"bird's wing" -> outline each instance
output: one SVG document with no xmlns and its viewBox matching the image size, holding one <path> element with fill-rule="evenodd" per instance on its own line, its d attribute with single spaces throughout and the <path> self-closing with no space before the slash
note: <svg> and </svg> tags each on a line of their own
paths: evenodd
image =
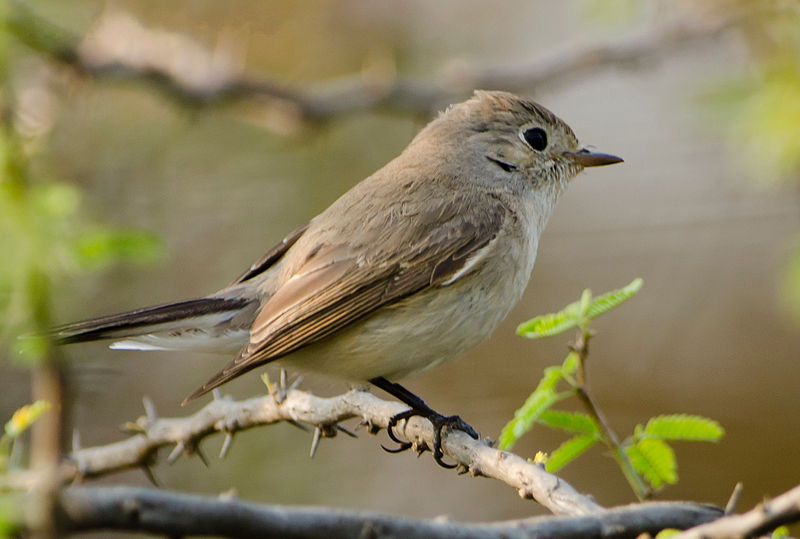
<svg viewBox="0 0 800 539">
<path fill-rule="evenodd" d="M 416 243 L 403 246 L 402 252 L 383 250 L 381 242 L 357 248 L 344 242 L 314 250 L 307 260 L 263 306 L 251 328 L 250 342 L 241 354 L 187 400 L 197 397 L 246 372 L 321 339 L 385 306 L 432 286 L 447 286 L 472 270 L 476 255 L 498 235 L 507 212 L 504 206 L 494 198 L 476 205 L 455 196 L 450 201 L 436 207 L 435 214 L 419 217 L 414 222 Z M 380 241 L 398 245 L 384 234 Z M 402 239 L 410 239 L 407 232 Z M 409 230 L 399 226 L 398 231 Z"/>
<path fill-rule="evenodd" d="M 271 248 L 256 262 L 235 280 L 231 284 L 231 286 L 238 284 L 253 278 L 268 269 L 278 260 L 292 247 L 308 228 L 308 223 L 296 229 L 278 243 Z"/>
</svg>

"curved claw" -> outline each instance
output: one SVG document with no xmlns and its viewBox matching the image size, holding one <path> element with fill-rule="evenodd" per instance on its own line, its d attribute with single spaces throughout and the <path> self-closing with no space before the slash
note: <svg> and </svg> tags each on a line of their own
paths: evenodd
<svg viewBox="0 0 800 539">
<path fill-rule="evenodd" d="M 389 419 L 387 426 L 387 433 L 390 439 L 395 442 L 402 446 L 408 444 L 409 448 L 411 444 L 407 442 L 396 437 L 394 433 L 394 427 L 397 426 L 398 422 L 402 420 L 406 420 L 416 415 L 414 410 L 406 410 L 406 411 L 396 414 Z"/>
<path fill-rule="evenodd" d="M 389 453 L 399 453 L 407 450 L 413 447 L 411 443 L 404 442 L 400 444 L 397 448 L 388 448 L 381 444 L 381 448 L 385 451 Z"/>
<path fill-rule="evenodd" d="M 457 415 L 449 416 L 443 416 L 430 409 L 410 409 L 392 416 L 389 420 L 387 426 L 387 433 L 390 439 L 399 444 L 399 448 L 391 449 L 381 445 L 384 450 L 390 453 L 398 453 L 410 448 L 414 445 L 400 439 L 394 434 L 394 429 L 400 420 L 407 420 L 412 417 L 419 416 L 428 419 L 432 424 L 434 432 L 433 447 L 433 456 L 436 463 L 443 468 L 450 469 L 456 468 L 459 464 L 449 464 L 443 461 L 444 454 L 442 450 L 442 431 L 446 426 L 464 432 L 474 439 L 479 439 L 477 432 Z"/>
</svg>

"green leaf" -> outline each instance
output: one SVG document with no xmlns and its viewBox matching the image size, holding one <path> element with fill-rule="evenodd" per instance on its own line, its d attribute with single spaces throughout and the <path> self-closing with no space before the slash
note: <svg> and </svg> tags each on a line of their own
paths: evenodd
<svg viewBox="0 0 800 539">
<path fill-rule="evenodd" d="M 642 278 L 637 278 L 628 285 L 624 287 L 593 298 L 590 289 L 584 290 L 580 300 L 571 303 L 559 312 L 537 316 L 519 325 L 516 330 L 517 334 L 525 338 L 536 339 L 560 334 L 600 315 L 622 304 L 640 290 L 643 283 Z"/>
<path fill-rule="evenodd" d="M 544 370 L 544 374 L 537 387 L 530 395 L 525 402 L 515 413 L 513 418 L 502 429 L 499 439 L 499 448 L 504 449 L 510 449 L 520 437 L 530 430 L 541 414 L 554 404 L 565 397 L 555 391 L 555 386 L 562 377 L 561 369 L 557 367 L 549 367 Z"/>
<path fill-rule="evenodd" d="M 773 539 L 782 539 L 786 538 L 790 536 L 790 531 L 788 527 L 784 525 L 777 528 L 772 532 L 771 537 Z"/>
<path fill-rule="evenodd" d="M 564 377 L 570 377 L 574 375 L 577 371 L 579 364 L 579 356 L 577 352 L 571 351 L 567 356 L 563 362 L 561 369 Z"/>
<path fill-rule="evenodd" d="M 593 299 L 587 309 L 585 315 L 587 319 L 592 319 L 620 305 L 635 295 L 641 288 L 644 281 L 640 278 L 636 278 L 631 283 L 624 287 L 604 294 Z"/>
<path fill-rule="evenodd" d="M 586 434 L 571 438 L 563 443 L 555 450 L 551 454 L 546 464 L 546 470 L 551 473 L 555 473 L 589 449 L 599 440 L 594 434 Z"/>
<path fill-rule="evenodd" d="M 641 433 L 643 437 L 649 437 L 667 440 L 703 441 L 719 441 L 724 434 L 724 429 L 719 423 L 711 419 L 696 415 L 680 414 L 662 415 L 651 418 Z"/>
<path fill-rule="evenodd" d="M 674 528 L 665 528 L 658 532 L 655 539 L 665 539 L 677 535 L 681 534 L 683 530 L 678 529 Z"/>
<path fill-rule="evenodd" d="M 516 331 L 518 335 L 530 339 L 534 339 L 556 335 L 575 327 L 580 323 L 580 302 L 573 302 L 559 312 L 546 314 L 535 317 L 519 325 Z"/>
<path fill-rule="evenodd" d="M 151 233 L 133 230 L 112 230 L 101 226 L 88 231 L 78 238 L 75 247 L 75 253 L 82 264 L 88 267 L 97 267 L 121 260 L 139 262 L 150 262 L 158 258 L 160 251 L 160 242 L 157 236 Z"/>
<path fill-rule="evenodd" d="M 555 410 L 547 410 L 541 414 L 538 421 L 554 429 L 562 430 L 570 433 L 581 434 L 591 434 L 596 435 L 599 431 L 599 427 L 594 419 L 587 414 L 576 412 L 570 412 Z"/>
<path fill-rule="evenodd" d="M 670 446 L 661 440 L 649 439 L 643 439 L 624 448 L 633 466 L 650 484 L 655 489 L 660 488 L 664 483 L 673 484 L 677 482 L 677 464 L 674 452 Z"/>
</svg>

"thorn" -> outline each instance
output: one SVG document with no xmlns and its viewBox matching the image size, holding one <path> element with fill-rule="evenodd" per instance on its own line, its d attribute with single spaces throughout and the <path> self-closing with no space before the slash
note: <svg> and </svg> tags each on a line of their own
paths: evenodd
<svg viewBox="0 0 800 539">
<path fill-rule="evenodd" d="M 148 479 L 154 486 L 158 488 L 162 488 L 162 486 L 156 477 L 153 471 L 149 465 L 143 463 L 142 469 Z"/>
<path fill-rule="evenodd" d="M 338 431 L 342 432 L 347 435 L 353 438 L 357 438 L 357 435 L 352 431 L 346 428 L 339 424 L 336 424 L 335 427 Z"/>
<path fill-rule="evenodd" d="M 218 499 L 222 501 L 233 501 L 239 498 L 238 490 L 235 488 L 231 488 L 223 492 L 218 495 Z"/>
<path fill-rule="evenodd" d="M 272 398 L 276 405 L 280 405 L 284 399 L 281 395 L 281 391 L 279 385 L 274 384 L 270 379 L 266 373 L 262 375 L 262 380 L 266 386 L 268 393 Z"/>
<path fill-rule="evenodd" d="M 119 427 L 122 431 L 135 434 L 143 434 L 147 431 L 143 426 L 136 422 L 128 421 L 123 424 Z"/>
<path fill-rule="evenodd" d="M 470 466 L 472 467 L 469 467 L 469 473 L 471 477 L 480 477 L 484 475 L 480 469 L 474 466 Z"/>
<path fill-rule="evenodd" d="M 529 487 L 522 487 L 518 489 L 518 493 L 521 498 L 526 499 L 534 499 L 533 492 Z"/>
<path fill-rule="evenodd" d="M 286 422 L 291 425 L 304 431 L 305 432 L 309 432 L 310 430 L 308 427 L 302 424 L 295 420 L 291 419 L 287 419 Z"/>
<path fill-rule="evenodd" d="M 219 388 L 216 388 L 212 390 L 212 394 L 213 400 L 222 400 L 222 396 L 221 392 Z"/>
<path fill-rule="evenodd" d="M 314 458 L 317 449 L 320 441 L 322 431 L 320 427 L 316 426 L 314 432 L 310 452 L 310 458 Z"/>
<path fill-rule="evenodd" d="M 82 447 L 80 433 L 76 427 L 72 433 L 72 451 L 75 452 L 79 451 Z"/>
<path fill-rule="evenodd" d="M 143 406 L 147 417 L 150 421 L 154 421 L 158 419 L 158 415 L 155 406 L 153 402 L 148 396 L 144 396 L 142 399 Z"/>
<path fill-rule="evenodd" d="M 287 390 L 287 392 L 295 390 L 300 384 L 303 380 L 305 378 L 301 375 L 294 380 Z"/>
<path fill-rule="evenodd" d="M 725 507 L 724 514 L 729 515 L 733 513 L 743 490 L 743 482 L 737 482 L 731 495 Z"/>
<path fill-rule="evenodd" d="M 219 458 L 223 460 L 226 456 L 229 450 L 233 440 L 233 432 L 227 432 L 224 439 L 222 447 L 220 451 Z"/>
<path fill-rule="evenodd" d="M 210 466 L 209 462 L 204 453 L 201 449 L 199 443 L 193 447 L 193 452 L 198 456 L 205 466 L 207 468 L 211 467 Z"/>
<path fill-rule="evenodd" d="M 281 404 L 286 399 L 287 393 L 286 386 L 287 388 L 287 374 L 286 370 L 282 368 L 280 371 L 279 395 Z"/>
<path fill-rule="evenodd" d="M 183 441 L 177 443 L 167 458 L 167 463 L 172 464 L 183 454 L 186 448 L 186 447 Z"/>
<path fill-rule="evenodd" d="M 260 377 L 262 381 L 266 387 L 269 394 L 272 395 L 274 392 L 273 386 L 269 377 L 267 373 L 265 372 Z"/>
<path fill-rule="evenodd" d="M 365 415 L 362 419 L 361 425 L 365 426 L 369 435 L 376 435 L 381 431 L 381 427 L 377 426 L 368 418 Z"/>
</svg>

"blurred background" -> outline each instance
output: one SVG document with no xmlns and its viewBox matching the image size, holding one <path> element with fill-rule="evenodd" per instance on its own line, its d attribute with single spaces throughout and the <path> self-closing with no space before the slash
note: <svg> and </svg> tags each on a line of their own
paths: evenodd
<svg viewBox="0 0 800 539">
<path fill-rule="evenodd" d="M 434 113 L 482 88 L 528 93 L 569 123 L 583 143 L 624 157 L 626 164 L 585 172 L 570 186 L 541 242 L 533 277 L 524 298 L 493 337 L 460 360 L 404 382 L 437 410 L 459 414 L 484 435 L 494 437 L 539 381 L 543 368 L 563 360 L 571 335 L 530 342 L 514 335 L 517 323 L 575 300 L 586 286 L 599 294 L 642 276 L 645 288 L 627 304 L 597 321 L 588 368 L 594 395 L 621 436 L 654 414 L 686 412 L 710 416 L 728 431 L 720 444 L 676 444 L 680 481 L 657 494 L 657 499 L 688 499 L 724 505 L 737 481 L 743 482 L 742 510 L 800 481 L 800 258 L 798 251 L 800 156 L 800 8 L 798 2 L 713 0 L 698 2 L 607 0 L 558 1 L 328 2 L 313 0 L 264 2 L 39 0 L 31 12 L 25 3 L 11 3 L 2 34 L 4 207 L 0 222 L 0 303 L 2 331 L 0 419 L 32 399 L 29 368 L 40 350 L 21 350 L 16 335 L 32 328 L 198 295 L 223 287 L 277 241 L 399 153 Z M 154 467 L 155 475 L 170 489 L 212 494 L 234 488 L 246 500 L 372 510 L 418 517 L 445 515 L 465 521 L 499 520 L 545 513 L 501 482 L 457 476 L 409 453 L 389 456 L 372 437 L 324 439 L 314 459 L 307 457 L 311 436 L 285 424 L 240 433 L 225 461 L 212 458 L 208 469 L 196 457 Z M 67 431 L 79 430 L 84 447 L 122 439 L 118 426 L 142 414 L 141 397 L 148 394 L 163 416 L 186 415 L 205 403 L 178 404 L 228 358 L 178 353 L 112 352 L 102 343 L 63 349 L 69 390 Z M 596 448 L 560 472 L 565 479 L 606 506 L 631 502 L 635 497 L 611 458 Z M 556 448 L 565 435 L 537 426 L 514 447 L 524 457 Z M 250 374 L 223 388 L 240 399 L 264 392 L 260 377 Z M 100 483 L 148 484 L 143 472 L 112 475 Z M 344 387 L 309 379 L 303 386 L 330 395 Z M 217 454 L 222 438 L 204 441 L 206 454 Z"/>
</svg>

